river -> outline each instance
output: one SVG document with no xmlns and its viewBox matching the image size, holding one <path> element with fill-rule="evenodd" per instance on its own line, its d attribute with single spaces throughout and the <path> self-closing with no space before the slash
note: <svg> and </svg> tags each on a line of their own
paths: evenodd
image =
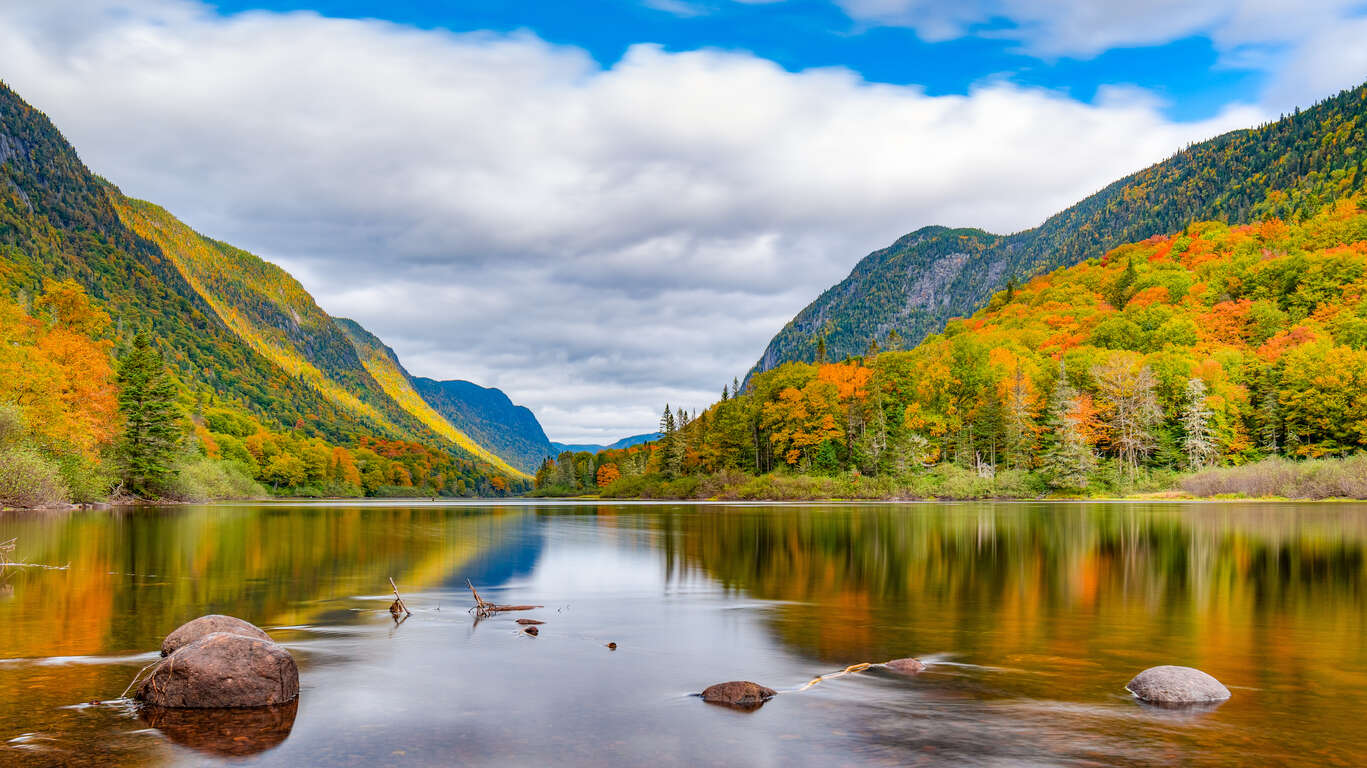
<svg viewBox="0 0 1367 768">
<path fill-rule="evenodd" d="M 15 565 L 0 571 L 0 765 L 268 766 L 623 765 L 1092 765 L 1367 764 L 1367 605 L 1367 505 L 1267 503 L 1002 503 L 922 504 L 472 503 L 351 501 L 145 508 L 87 512 L 0 515 L 0 542 L 16 537 Z M 211 611 L 241 616 L 267 629 L 299 661 L 302 691 L 297 706 L 263 712 L 193 713 L 175 720 L 148 718 L 120 695 L 174 627 Z M 1221 706 L 1196 711 L 1157 709 L 1138 703 L 1123 688 L 1131 675 L 1158 663 L 1198 666 L 1227 684 L 1234 696 Z M 694 694 L 711 683 L 753 679 L 782 693 L 749 713 L 706 704 Z M 929 666 L 910 678 L 876 668 L 799 687 L 849 665 L 910 656 Z M 544 609 L 475 621 L 466 578 L 490 601 L 544 605 Z M 414 614 L 397 625 L 387 610 L 392 575 Z M 536 638 L 520 632 L 519 616 L 545 620 Z"/>
</svg>

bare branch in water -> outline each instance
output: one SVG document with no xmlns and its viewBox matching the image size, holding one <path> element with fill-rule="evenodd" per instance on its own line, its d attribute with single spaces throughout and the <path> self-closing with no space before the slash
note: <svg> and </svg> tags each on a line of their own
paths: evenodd
<svg viewBox="0 0 1367 768">
<path fill-rule="evenodd" d="M 518 611 L 538 609 L 545 607 L 540 605 L 499 605 L 482 600 L 471 582 L 467 578 L 467 584 L 477 604 L 471 610 L 475 613 L 477 618 L 483 618 L 495 613 L 511 611 Z"/>
<path fill-rule="evenodd" d="M 398 621 L 401 612 L 405 617 L 411 616 L 411 612 L 407 607 L 405 602 L 399 594 L 395 583 L 392 577 L 388 578 L 396 600 L 391 605 L 389 609 L 392 616 Z"/>
</svg>

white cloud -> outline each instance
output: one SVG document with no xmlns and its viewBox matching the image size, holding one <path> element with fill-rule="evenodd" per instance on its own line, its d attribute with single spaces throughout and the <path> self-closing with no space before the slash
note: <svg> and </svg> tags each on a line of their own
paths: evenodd
<svg viewBox="0 0 1367 768">
<path fill-rule="evenodd" d="M 757 358 L 769 337 L 820 291 L 842 278 L 862 255 L 923 224 L 973 225 L 1004 232 L 1026 228 L 1121 175 L 1164 157 L 1187 142 L 1264 119 L 1259 111 L 1236 107 L 1205 123 L 1173 124 L 1150 98 L 1101 98 L 1094 105 L 1001 82 L 985 84 L 965 96 L 928 96 L 918 88 L 868 84 L 844 69 L 792 73 L 749 54 L 634 47 L 612 69 L 602 70 L 582 50 L 551 45 L 531 35 L 453 34 L 375 22 L 256 12 L 224 18 L 185 0 L 55 0 L 36 8 L 0 7 L 0 76 L 53 118 L 93 168 L 133 195 L 156 201 L 199 229 L 284 264 L 335 314 L 353 317 L 390 342 L 415 374 L 496 385 L 536 411 L 553 439 L 575 442 L 615 437 L 652 428 L 663 401 L 702 407 Z"/>
<path fill-rule="evenodd" d="M 1263 101 L 1271 108 L 1284 111 L 1333 94 L 1342 89 L 1355 87 L 1367 80 L 1367 45 L 1362 44 L 1367 38 L 1367 19 L 1358 19 L 1334 24 L 1310 38 L 1283 62 L 1282 68 L 1272 77 Z"/>
<path fill-rule="evenodd" d="M 1144 0 L 965 0 L 947 3 L 935 0 L 836 0 L 851 17 L 864 23 L 910 27 L 926 40 L 940 41 L 977 33 L 1019 40 L 1027 52 L 1038 55 L 1090 57 L 1116 47 L 1155 45 L 1194 35 L 1208 35 L 1220 50 L 1236 57 L 1248 46 L 1297 45 L 1362 11 L 1361 0 Z"/>
<path fill-rule="evenodd" d="M 711 9 L 685 0 L 643 0 L 642 4 L 647 7 L 685 18 L 709 14 Z"/>
</svg>

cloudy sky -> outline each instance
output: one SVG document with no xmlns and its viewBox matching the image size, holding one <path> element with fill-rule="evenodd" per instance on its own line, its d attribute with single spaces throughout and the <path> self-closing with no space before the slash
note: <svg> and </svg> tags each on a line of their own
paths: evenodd
<svg viewBox="0 0 1367 768">
<path fill-rule="evenodd" d="M 535 411 L 553 440 L 597 442 L 651 429 L 664 401 L 701 408 L 754 362 L 773 333 L 868 252 L 923 224 L 978 226 L 1001 232 L 1026 228 L 1109 182 L 1199 139 L 1266 120 L 1367 78 L 1367 3 L 1332 0 L 584 0 L 222 0 L 8 0 L 0 4 L 0 77 L 55 120 L 92 168 L 132 195 L 158 202 L 204 233 L 231 242 L 287 267 L 332 314 L 355 318 L 392 344 L 413 374 L 496 385 Z"/>
</svg>

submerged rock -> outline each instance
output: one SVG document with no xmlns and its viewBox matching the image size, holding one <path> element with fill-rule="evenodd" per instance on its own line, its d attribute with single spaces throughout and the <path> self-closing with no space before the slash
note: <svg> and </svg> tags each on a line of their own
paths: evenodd
<svg viewBox="0 0 1367 768">
<path fill-rule="evenodd" d="M 284 742 L 291 733 L 299 703 L 295 700 L 287 704 L 243 709 L 174 709 L 150 705 L 142 707 L 139 716 L 150 726 L 159 730 L 171 741 L 182 746 L 211 755 L 225 757 L 245 757 L 269 750 Z"/>
<path fill-rule="evenodd" d="M 757 709 L 778 693 L 774 690 L 750 681 L 730 681 L 710 686 L 702 691 L 701 697 L 705 702 L 723 705 L 735 708 L 749 710 Z"/>
<path fill-rule="evenodd" d="M 221 632 L 211 634 L 182 647 L 160 661 L 138 688 L 136 696 L 141 701 L 162 707 L 183 708 L 255 707 L 283 704 L 295 700 L 300 690 L 297 665 L 289 652 L 271 641 L 235 634 Z"/>
<path fill-rule="evenodd" d="M 907 657 L 909 658 L 896 659 L 886 662 L 882 666 L 891 671 L 907 675 L 914 675 L 918 674 L 924 670 L 926 665 L 918 659 Z"/>
<path fill-rule="evenodd" d="M 1142 701 L 1149 703 L 1173 705 L 1199 704 L 1225 701 L 1231 697 L 1230 691 L 1211 675 L 1191 667 L 1163 665 L 1147 669 L 1137 675 L 1126 685 L 1126 689 Z"/>
<path fill-rule="evenodd" d="M 200 617 L 180 626 L 166 637 L 161 647 L 161 656 L 168 656 L 180 648 L 214 633 L 227 633 L 240 635 L 270 642 L 271 638 L 262 630 L 249 622 L 230 616 L 213 614 Z"/>
<path fill-rule="evenodd" d="M 539 634 L 539 629 L 535 626 L 526 626 L 523 631 L 528 635 L 535 636 Z"/>
</svg>

